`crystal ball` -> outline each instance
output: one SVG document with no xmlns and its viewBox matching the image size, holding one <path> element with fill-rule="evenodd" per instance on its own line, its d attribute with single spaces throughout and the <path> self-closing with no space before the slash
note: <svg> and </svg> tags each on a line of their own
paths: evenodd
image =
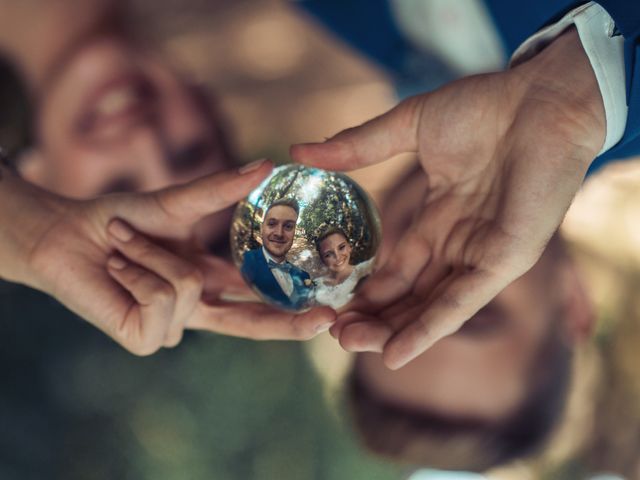
<svg viewBox="0 0 640 480">
<path fill-rule="evenodd" d="M 289 310 L 300 311 L 322 305 L 337 309 L 345 305 L 352 299 L 357 288 L 373 271 L 376 253 L 381 240 L 380 218 L 376 207 L 364 190 L 353 180 L 344 174 L 296 165 L 287 165 L 276 168 L 269 177 L 244 200 L 238 204 L 234 214 L 230 235 L 233 259 L 249 286 L 267 303 Z"/>
</svg>

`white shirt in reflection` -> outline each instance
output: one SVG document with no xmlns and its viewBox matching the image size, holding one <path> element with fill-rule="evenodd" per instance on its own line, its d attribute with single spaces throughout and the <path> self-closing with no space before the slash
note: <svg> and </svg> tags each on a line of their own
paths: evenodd
<svg viewBox="0 0 640 480">
<path fill-rule="evenodd" d="M 373 258 L 355 265 L 350 275 L 341 284 L 332 285 L 330 276 L 324 276 L 316 279 L 315 299 L 318 304 L 325 305 L 337 309 L 347 304 L 354 297 L 354 291 L 360 280 L 368 275 L 372 272 L 374 264 Z"/>
<path fill-rule="evenodd" d="M 294 288 L 293 280 L 290 273 L 284 271 L 276 268 L 270 268 L 271 272 L 285 294 L 286 296 L 290 298 L 293 292 Z M 280 262 L 270 255 L 263 245 L 262 251 L 268 265 L 269 261 L 279 264 L 285 263 L 286 259 Z"/>
</svg>

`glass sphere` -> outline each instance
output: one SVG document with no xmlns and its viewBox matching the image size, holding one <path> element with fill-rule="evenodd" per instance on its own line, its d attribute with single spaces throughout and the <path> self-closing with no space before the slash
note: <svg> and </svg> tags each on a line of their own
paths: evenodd
<svg viewBox="0 0 640 480">
<path fill-rule="evenodd" d="M 231 247 L 234 261 L 246 281 L 266 302 L 285 309 L 299 311 L 321 305 L 340 308 L 351 300 L 357 287 L 372 273 L 377 250 L 381 240 L 381 231 L 378 211 L 369 197 L 357 183 L 344 174 L 296 165 L 277 167 L 267 179 L 236 207 L 231 228 Z"/>
</svg>

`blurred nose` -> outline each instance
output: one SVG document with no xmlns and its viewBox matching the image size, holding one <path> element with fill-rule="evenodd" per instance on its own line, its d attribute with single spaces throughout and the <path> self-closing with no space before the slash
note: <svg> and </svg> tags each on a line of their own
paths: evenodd
<svg viewBox="0 0 640 480">
<path fill-rule="evenodd" d="M 167 141 L 159 130 L 151 126 L 146 126 L 139 129 L 133 137 L 131 141 L 130 149 L 132 158 L 128 159 L 131 163 L 132 169 L 136 174 L 140 188 L 144 191 L 150 191 L 164 188 L 175 183 L 179 179 L 175 179 L 169 167 L 168 156 L 170 152 L 166 142 Z"/>
</svg>

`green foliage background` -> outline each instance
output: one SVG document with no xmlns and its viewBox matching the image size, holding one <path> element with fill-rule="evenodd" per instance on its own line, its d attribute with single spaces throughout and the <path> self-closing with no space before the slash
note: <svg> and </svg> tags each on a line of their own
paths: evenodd
<svg viewBox="0 0 640 480">
<path fill-rule="evenodd" d="M 360 451 L 346 423 L 339 420 L 325 405 L 319 380 L 310 365 L 302 344 L 294 342 L 254 342 L 209 334 L 189 332 L 180 347 L 143 358 L 130 355 L 96 329 L 76 317 L 48 297 L 22 287 L 0 284 L 0 476 L 2 480 L 60 479 L 71 480 L 247 480 L 356 479 L 379 480 L 399 478 L 394 469 Z"/>
</svg>

